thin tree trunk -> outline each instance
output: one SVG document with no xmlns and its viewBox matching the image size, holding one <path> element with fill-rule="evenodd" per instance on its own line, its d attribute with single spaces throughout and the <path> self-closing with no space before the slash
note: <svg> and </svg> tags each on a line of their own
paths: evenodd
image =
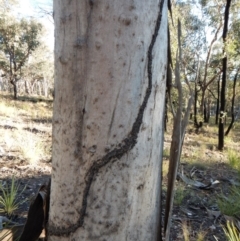
<svg viewBox="0 0 240 241">
<path fill-rule="evenodd" d="M 202 123 L 201 119 L 198 123 L 198 110 L 197 105 L 198 97 L 198 93 L 199 91 L 197 89 L 197 81 L 196 79 L 195 86 L 194 101 L 194 125 L 196 129 L 196 133 L 198 133 L 200 128 L 202 127 Z"/>
<path fill-rule="evenodd" d="M 225 136 L 227 136 L 232 128 L 235 121 L 235 117 L 234 108 L 235 104 L 236 88 L 236 83 L 239 70 L 239 68 L 236 73 L 234 78 L 233 89 L 232 103 L 231 110 L 231 121 L 226 132 L 225 131 Z"/>
<path fill-rule="evenodd" d="M 188 105 L 183 118 L 182 117 L 183 101 L 183 97 L 182 86 L 180 77 L 181 53 L 181 25 L 179 20 L 178 23 L 178 47 L 179 55 L 176 56 L 175 75 L 176 84 L 178 92 L 178 106 L 176 114 L 174 117 L 174 121 L 172 138 L 170 150 L 169 165 L 167 192 L 166 200 L 164 225 L 165 241 L 170 241 L 171 219 L 173 207 L 174 193 L 175 182 L 177 175 L 178 165 L 180 160 L 185 134 L 186 129 L 188 122 L 192 104 L 194 99 L 193 96 L 193 92 L 190 86 L 189 82 L 187 82 L 188 88 L 189 86 L 190 97 L 188 101 Z M 198 67 L 195 82 L 198 78 L 199 64 L 198 62 Z"/>
<path fill-rule="evenodd" d="M 225 45 L 224 47 L 223 54 L 223 67 L 221 91 L 221 100 L 220 113 L 219 122 L 218 141 L 218 148 L 219 150 L 223 150 L 224 146 L 224 129 L 225 109 L 225 97 L 226 85 L 227 65 L 227 57 L 225 49 Z M 224 30 L 223 28 L 223 40 L 224 46 L 226 43 L 226 39 L 228 31 L 229 10 L 230 9 L 231 1 L 232 0 L 227 0 L 226 6 L 225 9 Z"/>
<path fill-rule="evenodd" d="M 205 98 L 203 106 L 204 122 L 204 123 L 208 123 L 208 121 L 207 114 L 208 116 L 207 111 L 207 107 L 206 98 Z"/>
<path fill-rule="evenodd" d="M 14 99 L 15 100 L 17 100 L 18 95 L 17 94 L 17 82 L 14 80 L 13 80 L 9 82 L 13 85 Z"/>
<path fill-rule="evenodd" d="M 208 98 L 207 103 L 207 123 L 211 122 L 210 121 L 210 117 L 211 107 L 211 103 L 210 98 Z"/>
<path fill-rule="evenodd" d="M 220 82 L 221 76 L 220 74 L 218 81 L 217 97 L 216 108 L 215 124 L 217 125 L 218 124 L 219 116 L 219 108 L 220 94 Z"/>
<path fill-rule="evenodd" d="M 29 91 L 28 84 L 26 80 L 24 80 L 25 92 L 28 96 L 29 95 Z"/>
<path fill-rule="evenodd" d="M 50 241 L 86 240 L 113 241 L 133 240 L 137 241 L 156 240 L 160 237 L 161 229 L 160 220 L 161 166 L 164 125 L 164 106 L 166 81 L 167 51 L 167 1 L 120 1 L 116 0 L 94 1 L 64 1 L 54 0 L 55 40 L 55 92 L 53 116 L 53 136 L 52 177 L 49 224 L 48 232 Z"/>
<path fill-rule="evenodd" d="M 165 115 L 164 124 L 164 128 L 165 132 L 167 132 L 167 128 L 168 118 L 168 95 L 167 94 L 169 93 L 166 93 L 165 104 Z"/>
<path fill-rule="evenodd" d="M 48 97 L 48 90 L 49 86 L 48 81 L 44 76 L 43 83 L 44 96 L 47 97 Z"/>
<path fill-rule="evenodd" d="M 218 138 L 218 148 L 219 150 L 223 150 L 224 146 L 224 132 L 225 114 L 225 99 L 226 81 L 226 75 L 227 61 L 227 57 L 224 57 L 223 60 L 223 73 L 222 78 L 221 93 L 220 100 L 221 98 L 220 112 L 219 121 Z"/>
<path fill-rule="evenodd" d="M 197 84 L 195 81 L 195 87 L 194 92 L 195 90 L 194 97 L 194 125 L 197 129 L 198 124 L 197 117 L 197 107 L 198 93 L 197 88 Z"/>
</svg>

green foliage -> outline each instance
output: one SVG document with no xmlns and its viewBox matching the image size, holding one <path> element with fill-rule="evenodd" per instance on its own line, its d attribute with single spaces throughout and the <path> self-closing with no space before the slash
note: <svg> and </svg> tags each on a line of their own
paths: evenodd
<svg viewBox="0 0 240 241">
<path fill-rule="evenodd" d="M 240 215 L 240 187 L 234 186 L 233 186 L 230 191 L 230 193 L 227 197 L 223 195 L 221 195 L 217 201 L 218 206 L 221 212 L 222 213 L 228 216 Z"/>
<path fill-rule="evenodd" d="M 18 201 L 17 196 L 17 195 L 19 192 L 20 185 L 16 184 L 14 177 L 12 177 L 11 183 L 12 184 L 6 187 L 1 183 L 0 184 L 0 190 L 1 194 L 0 199 L 0 213 L 5 213 L 9 216 L 11 216 L 19 207 L 23 202 L 24 201 Z M 23 189 L 20 193 L 25 190 Z"/>
<path fill-rule="evenodd" d="M 234 224 L 229 222 L 230 221 L 227 221 L 226 228 L 223 228 L 225 234 L 227 239 L 227 241 L 239 241 L 240 239 L 240 233 L 239 231 Z"/>
<path fill-rule="evenodd" d="M 224 11 L 225 9 L 226 1 L 216 1 L 218 2 L 204 0 L 194 1 L 190 1 L 178 1 L 173 6 L 173 18 L 176 27 L 176 19 L 179 18 L 182 23 L 182 64 L 181 68 L 186 72 L 184 78 L 189 79 L 189 82 L 193 84 L 198 62 L 199 56 L 201 56 L 198 85 L 196 87 L 197 122 L 204 122 L 203 117 L 204 110 L 203 109 L 204 104 L 211 103 L 216 104 L 218 86 L 217 83 L 222 63 L 223 53 L 224 46 L 228 56 L 228 70 L 227 79 L 231 80 L 231 76 L 239 65 L 240 47 L 239 41 L 240 33 L 240 17 L 238 9 L 240 5 L 239 1 L 232 2 L 232 6 L 230 12 L 229 34 L 226 43 L 223 44 L 222 37 Z M 177 50 L 177 34 L 175 28 L 170 27 L 172 57 L 174 60 Z M 231 91 L 226 91 L 226 97 L 227 101 L 226 106 L 231 106 Z M 184 95 L 184 99 L 188 99 L 188 95 Z M 225 112 L 224 116 L 221 118 L 225 118 Z"/>
<path fill-rule="evenodd" d="M 53 68 L 54 66 L 53 61 L 52 54 L 44 44 L 42 44 L 32 53 L 31 57 L 31 61 L 29 61 L 27 65 L 22 68 L 22 72 L 23 78 L 29 79 L 29 76 L 31 76 L 31 81 L 32 83 L 37 80 L 42 80 L 45 78 L 53 80 Z"/>
<path fill-rule="evenodd" d="M 40 36 L 42 28 L 41 24 L 32 19 L 30 20 L 24 19 L 18 20 L 13 17 L 8 15 L 0 17 L 0 64 L 1 68 L 11 84 L 14 86 L 14 98 L 17 99 L 17 87 L 16 82 L 20 80 L 22 76 L 22 69 L 24 65 L 28 62 L 31 55 L 40 45 Z"/>
<path fill-rule="evenodd" d="M 16 74 L 17 71 L 20 71 L 20 68 L 27 62 L 28 58 L 31 54 L 40 44 L 40 36 L 42 28 L 42 25 L 34 20 L 29 20 L 23 19 L 19 20 L 13 19 L 15 18 L 5 16 L 5 17 L 0 18 L 0 49 L 5 55 L 1 57 L 0 64 L 5 67 L 4 71 L 10 74 Z"/>
<path fill-rule="evenodd" d="M 37 92 L 37 94 L 48 96 L 49 88 L 51 88 L 53 81 L 53 54 L 43 43 L 43 38 L 45 31 L 42 24 L 33 18 L 23 18 L 21 19 L 17 17 L 15 12 L 19 1 L 15 0 L 0 0 L 0 66 L 3 83 L 1 89 L 5 91 L 14 89 L 14 97 L 16 100 L 18 92 L 20 93 L 24 92 L 28 94 L 33 94 L 33 92 Z M 17 81 L 24 82 L 25 86 L 21 83 L 17 85 Z M 37 83 L 38 88 L 36 88 L 36 81 Z"/>
</svg>

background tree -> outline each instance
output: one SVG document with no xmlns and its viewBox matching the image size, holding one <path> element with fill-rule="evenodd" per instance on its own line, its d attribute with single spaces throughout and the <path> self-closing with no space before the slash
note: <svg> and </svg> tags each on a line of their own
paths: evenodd
<svg viewBox="0 0 240 241">
<path fill-rule="evenodd" d="M 200 127 L 202 127 L 204 122 L 208 123 L 211 115 L 216 113 L 216 121 L 218 121 L 218 106 L 219 102 L 218 93 L 218 86 L 221 87 L 222 82 L 218 80 L 222 71 L 222 61 L 223 55 L 222 51 L 223 45 L 220 34 L 223 30 L 223 20 L 226 1 L 198 1 L 193 3 L 190 1 L 176 1 L 173 6 L 174 18 L 180 17 L 182 23 L 182 62 L 185 63 L 185 75 L 191 80 L 191 75 L 195 73 L 197 60 L 199 57 L 200 61 L 200 70 L 199 79 L 196 85 L 195 92 L 194 115 L 194 124 L 198 131 Z M 228 87 L 234 81 L 232 77 L 239 65 L 238 48 L 239 50 L 239 16 L 238 12 L 239 6 L 239 1 L 233 3 L 230 13 L 229 36 L 225 44 L 226 53 L 229 57 L 228 66 L 230 72 L 227 75 L 227 82 L 230 81 L 227 85 Z M 231 96 L 226 96 L 227 105 L 231 105 Z M 170 28 L 173 38 L 173 40 L 176 35 L 174 28 Z M 176 37 L 175 38 L 175 43 L 173 42 L 172 48 L 174 53 L 176 46 Z M 186 16 L 186 11 L 189 14 Z"/>
<path fill-rule="evenodd" d="M 173 124 L 173 131 L 170 151 L 169 164 L 167 191 L 166 201 L 165 216 L 164 228 L 165 236 L 165 240 L 169 241 L 170 239 L 171 218 L 172 214 L 175 185 L 175 181 L 177 176 L 178 166 L 180 159 L 185 136 L 186 128 L 188 123 L 190 112 L 194 97 L 194 92 L 186 75 L 184 83 L 188 86 L 188 94 L 189 98 L 185 110 L 184 116 L 182 117 L 184 107 L 183 102 L 184 99 L 183 94 L 183 88 L 180 75 L 181 70 L 184 65 L 182 63 L 181 37 L 181 25 L 178 19 L 178 49 L 176 54 L 175 75 L 175 82 L 174 87 L 178 88 L 177 89 L 178 95 L 178 107 L 173 119 L 174 123 Z M 195 77 L 195 81 L 198 79 L 199 63 L 198 66 Z"/>
<path fill-rule="evenodd" d="M 52 53 L 46 45 L 42 44 L 33 52 L 28 61 L 22 69 L 22 83 L 24 86 L 23 90 L 24 89 L 26 94 L 35 95 L 42 95 L 46 97 L 48 97 L 50 93 L 53 88 L 53 57 Z"/>
<path fill-rule="evenodd" d="M 178 2 L 173 6 L 174 16 L 179 16 L 182 22 L 182 63 L 184 66 L 184 75 L 190 80 L 190 84 L 193 84 L 195 77 L 197 66 L 200 60 L 200 73 L 199 78 L 196 83 L 195 91 L 194 112 L 194 123 L 197 130 L 202 126 L 204 121 L 207 122 L 209 114 L 207 111 L 210 105 L 210 99 L 205 98 L 210 84 L 213 83 L 216 78 L 221 72 L 221 69 L 215 72 L 216 66 L 213 70 L 211 65 L 212 59 L 212 51 L 216 41 L 218 40 L 218 34 L 222 26 L 221 15 L 220 16 L 221 5 L 216 7 L 213 13 L 207 11 L 211 6 L 201 2 L 193 3 L 189 1 L 185 1 L 183 2 Z M 209 28 L 213 30 L 211 39 L 208 38 L 209 32 Z M 176 35 L 174 28 L 171 28 L 174 37 Z M 173 53 L 176 45 L 176 40 L 175 43 L 173 41 Z M 217 13 L 217 18 L 212 16 Z M 187 16 L 184 14 L 188 12 Z"/>
<path fill-rule="evenodd" d="M 21 78 L 21 72 L 22 68 L 26 63 L 33 52 L 40 44 L 40 39 L 39 37 L 41 33 L 42 25 L 34 20 L 29 20 L 29 21 L 25 19 L 17 20 L 12 17 L 7 16 L 0 18 L 0 49 L 2 52 L 0 63 L 1 68 L 7 76 L 10 82 L 13 86 L 14 94 L 14 99 L 17 99 L 17 83 Z"/>
</svg>

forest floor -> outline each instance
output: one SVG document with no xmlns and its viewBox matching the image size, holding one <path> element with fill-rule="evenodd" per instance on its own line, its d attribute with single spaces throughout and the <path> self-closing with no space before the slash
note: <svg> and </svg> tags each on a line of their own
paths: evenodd
<svg viewBox="0 0 240 241">
<path fill-rule="evenodd" d="M 10 220 L 16 223 L 23 224 L 26 220 L 28 209 L 31 202 L 35 197 L 40 187 L 49 182 L 51 171 L 51 154 L 52 118 L 52 100 L 41 98 L 33 98 L 21 97 L 16 101 L 12 100 L 12 96 L 4 94 L 0 94 L 0 197 L 3 196 L 3 189 L 10 186 L 14 178 L 17 191 L 17 210 L 10 216 Z M 5 216 L 5 213 L 0 213 L 0 223 L 1 221 L 1 216 Z M 0 241 L 3 236 L 0 231 Z M 0 210 L 4 207 L 0 204 Z M 1 231 L 1 223 L 0 224 L 0 229 Z"/>
<path fill-rule="evenodd" d="M 214 124 L 203 127 L 199 134 L 195 134 L 190 122 L 189 128 L 186 134 L 179 171 L 180 176 L 176 182 L 176 188 L 172 224 L 171 241 L 202 241 L 225 241 L 226 239 L 222 228 L 226 221 L 231 215 L 235 217 L 240 214 L 240 163 L 240 147 L 239 143 L 240 139 L 240 123 L 236 124 L 234 129 L 225 140 L 225 148 L 223 152 L 217 151 L 217 128 Z M 47 183 L 50 178 L 51 170 L 52 100 L 36 97 L 20 97 L 18 101 L 13 101 L 11 96 L 0 94 L 0 185 L 7 186 L 11 183 L 13 176 L 18 185 L 19 195 L 18 194 L 19 207 L 10 218 L 17 223 L 24 223 L 26 219 L 29 205 L 41 186 Z M 166 187 L 168 167 L 168 159 L 170 150 L 171 138 L 171 127 L 169 127 L 169 132 L 165 133 L 163 168 L 163 201 L 166 196 Z M 193 186 L 198 182 L 205 185 L 215 181 L 217 183 L 206 189 L 200 189 Z M 237 193 L 231 194 L 237 190 L 239 201 L 234 199 Z"/>
<path fill-rule="evenodd" d="M 234 222 L 240 231 L 240 137 L 240 123 L 236 123 L 235 127 L 225 139 L 225 146 L 223 152 L 217 151 L 218 141 L 218 127 L 213 123 L 215 120 L 211 119 L 212 123 L 205 125 L 197 135 L 191 121 L 190 122 L 185 137 L 178 173 L 178 177 L 176 183 L 174 205 L 172 221 L 171 237 L 171 241 L 227 241 L 226 237 L 222 228 L 226 225 L 226 221 Z M 163 177 L 163 186 L 167 187 L 168 160 L 170 151 L 171 137 L 171 131 L 165 134 L 164 144 Z M 163 191 L 163 200 L 166 195 L 166 191 Z"/>
</svg>

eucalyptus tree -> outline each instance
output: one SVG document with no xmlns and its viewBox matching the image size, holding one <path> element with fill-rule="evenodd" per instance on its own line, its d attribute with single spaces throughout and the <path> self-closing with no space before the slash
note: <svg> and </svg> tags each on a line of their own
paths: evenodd
<svg viewBox="0 0 240 241">
<path fill-rule="evenodd" d="M 138 1 L 125 0 L 85 1 L 64 1 L 54 0 L 55 42 L 55 94 L 53 116 L 53 132 L 52 177 L 48 235 L 48 240 L 103 240 L 139 240 L 160 240 L 161 229 L 160 220 L 161 168 L 163 137 L 163 128 L 167 59 L 167 1 L 160 0 Z"/>
<path fill-rule="evenodd" d="M 227 77 L 228 57 L 227 55 L 225 46 L 223 46 L 223 53 L 222 64 L 223 68 L 222 81 L 220 99 L 221 99 L 219 123 L 218 136 L 218 148 L 219 150 L 223 150 L 224 146 L 224 118 L 226 113 L 225 112 L 225 99 L 226 85 Z M 229 15 L 231 3 L 231 0 L 227 0 L 225 8 L 224 17 L 224 25 L 222 39 L 223 37 L 223 44 L 225 45 L 227 42 L 228 27 L 229 21 Z"/>
<path fill-rule="evenodd" d="M 17 82 L 21 79 L 22 71 L 21 71 L 24 66 L 28 61 L 31 55 L 36 49 L 40 44 L 40 38 L 42 26 L 41 24 L 34 20 L 30 20 L 24 19 L 18 20 L 12 16 L 5 16 L 0 17 L 0 51 L 2 52 L 0 62 L 1 69 L 2 69 L 9 80 L 13 87 L 14 93 L 14 99 L 17 99 Z"/>
<path fill-rule="evenodd" d="M 204 121 L 208 121 L 206 107 L 209 102 L 206 97 L 206 92 L 208 97 L 208 93 L 209 87 L 221 73 L 220 65 L 212 67 L 213 55 L 212 55 L 214 46 L 217 42 L 219 37 L 219 33 L 222 27 L 221 4 L 214 6 L 212 1 L 208 2 L 201 1 L 193 3 L 189 1 L 185 1 L 183 2 L 177 2 L 173 7 L 174 16 L 179 16 L 182 23 L 182 63 L 184 66 L 184 77 L 189 79 L 192 85 L 194 81 L 198 64 L 199 62 L 199 72 L 198 79 L 195 83 L 194 119 L 194 123 L 197 129 L 201 127 Z M 210 39 L 209 36 L 208 38 L 210 29 L 212 31 Z M 172 28 L 172 32 L 174 32 L 174 28 Z"/>
</svg>

